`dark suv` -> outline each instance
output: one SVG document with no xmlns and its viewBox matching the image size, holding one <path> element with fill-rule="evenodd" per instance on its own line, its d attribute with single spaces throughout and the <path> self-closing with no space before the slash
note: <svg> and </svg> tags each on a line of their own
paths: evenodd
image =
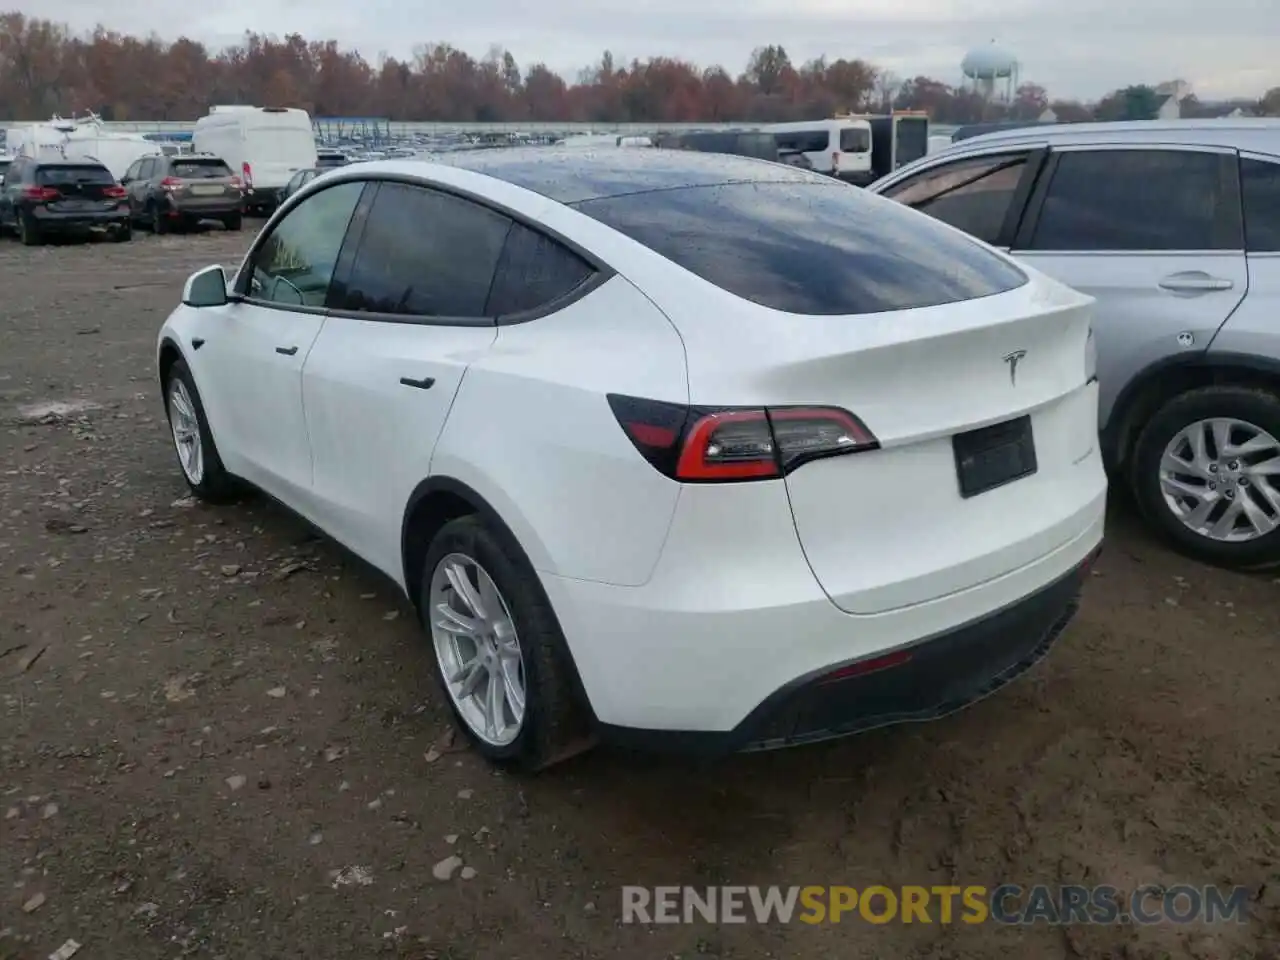
<svg viewBox="0 0 1280 960">
<path fill-rule="evenodd" d="M 25 245 L 37 245 L 53 235 L 87 235 L 104 231 L 114 240 L 122 241 L 130 239 L 131 233 L 126 193 L 104 165 L 91 161 L 52 161 L 18 157 L 10 163 L 0 183 L 0 231 L 13 230 Z"/>
<path fill-rule="evenodd" d="M 135 162 L 121 180 L 128 193 L 128 201 L 132 218 L 158 234 L 167 232 L 171 227 L 190 227 L 202 220 L 220 220 L 228 230 L 241 230 L 244 195 L 241 182 L 221 158 L 208 154 L 145 157 Z"/>
</svg>

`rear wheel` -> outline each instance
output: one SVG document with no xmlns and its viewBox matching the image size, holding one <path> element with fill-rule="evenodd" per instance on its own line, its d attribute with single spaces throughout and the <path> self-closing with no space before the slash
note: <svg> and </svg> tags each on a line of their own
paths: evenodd
<svg viewBox="0 0 1280 960">
<path fill-rule="evenodd" d="M 162 215 L 157 204 L 154 201 L 148 204 L 148 208 L 149 212 L 148 219 L 152 232 L 156 235 L 161 235 L 168 232 L 168 223 Z"/>
<path fill-rule="evenodd" d="M 478 751 L 490 761 L 532 772 L 591 747 L 563 635 L 532 568 L 504 534 L 474 515 L 448 522 L 433 538 L 426 552 L 419 607 L 434 648 L 438 679 L 457 720 Z"/>
<path fill-rule="evenodd" d="M 111 238 L 113 242 L 127 242 L 131 240 L 132 234 L 132 226 L 127 222 L 114 230 L 111 234 Z"/>
<path fill-rule="evenodd" d="M 225 470 L 210 432 L 200 396 L 188 367 L 183 360 L 177 360 L 170 369 L 165 385 L 165 404 L 176 454 L 184 477 L 193 494 L 203 500 L 210 502 L 225 502 L 234 498 L 238 491 L 234 478 Z"/>
<path fill-rule="evenodd" d="M 17 229 L 19 238 L 22 244 L 29 246 L 39 245 L 44 241 L 39 228 L 27 214 L 19 213 L 17 217 Z"/>
<path fill-rule="evenodd" d="M 1142 430 L 1134 452 L 1131 480 L 1135 496 L 1148 520 L 1178 549 L 1208 563 L 1238 569 L 1260 568 L 1280 564 L 1280 398 L 1266 390 L 1235 386 L 1215 386 L 1190 391 L 1172 399 L 1159 409 Z"/>
<path fill-rule="evenodd" d="M 242 228 L 242 214 L 238 212 L 233 214 L 228 215 L 223 219 L 223 223 L 226 230 L 231 231 L 240 231 Z"/>
</svg>

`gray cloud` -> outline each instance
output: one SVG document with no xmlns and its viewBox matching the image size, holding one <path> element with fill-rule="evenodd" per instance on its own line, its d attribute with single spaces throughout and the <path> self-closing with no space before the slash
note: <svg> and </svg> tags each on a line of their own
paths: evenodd
<svg viewBox="0 0 1280 960">
<path fill-rule="evenodd" d="M 995 38 L 1022 61 L 1022 79 L 1043 84 L 1056 96 L 1094 99 L 1125 83 L 1186 79 L 1201 97 L 1255 96 L 1280 83 L 1280 58 L 1275 57 L 1275 38 L 1280 35 L 1280 0 L 1173 0 L 1123 5 L 1112 0 L 866 0 L 854 5 L 845 0 L 571 0 L 470 0 L 457 4 L 436 1 L 413 8 L 397 0 L 363 0 L 359 2 L 281 0 L 271 5 L 229 0 L 202 8 L 184 7 L 178 20 L 171 2 L 138 0 L 111 12 L 108 28 L 142 35 L 157 30 L 168 39 L 182 33 L 215 46 L 236 42 L 245 30 L 280 35 L 296 31 L 310 39 L 335 38 L 373 62 L 380 53 L 405 58 L 418 43 L 447 42 L 480 56 L 494 43 L 510 48 L 522 65 L 541 60 L 570 78 L 609 48 L 619 62 L 663 53 L 740 72 L 754 46 L 781 42 L 796 63 L 818 55 L 865 58 L 902 76 L 927 75 L 955 83 L 964 51 Z M 86 31 L 102 19 L 101 6 L 88 0 L 22 0 L 18 9 Z"/>
</svg>

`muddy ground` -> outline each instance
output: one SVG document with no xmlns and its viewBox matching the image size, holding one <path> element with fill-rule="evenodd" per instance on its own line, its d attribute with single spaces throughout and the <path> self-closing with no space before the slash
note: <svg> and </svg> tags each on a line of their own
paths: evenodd
<svg viewBox="0 0 1280 960">
<path fill-rule="evenodd" d="M 432 684 L 427 648 L 395 589 L 280 509 L 258 500 L 216 510 L 190 504 L 169 446 L 153 377 L 154 334 L 192 268 L 238 260 L 251 231 L 30 249 L 0 241 L 0 849 L 0 959 L 36 960 L 74 938 L 80 959 L 395 957 L 407 960 L 630 957 L 927 958 L 934 960 L 995 957 L 1256 958 L 1280 956 L 1280 735 L 1277 579 L 1204 569 L 1153 544 L 1122 503 L 1113 509 L 1109 547 L 1089 586 L 1082 614 L 1047 663 L 1010 689 L 945 722 L 880 731 L 842 742 L 707 765 L 597 752 L 531 781 L 497 774 L 446 737 L 447 713 Z M 620 884 L 988 884 L 1008 882 L 1248 884 L 1256 897 L 1244 925 L 1038 928 L 845 922 L 838 926 L 622 926 Z M 454 854 L 470 869 L 437 881 L 432 867 Z"/>
</svg>

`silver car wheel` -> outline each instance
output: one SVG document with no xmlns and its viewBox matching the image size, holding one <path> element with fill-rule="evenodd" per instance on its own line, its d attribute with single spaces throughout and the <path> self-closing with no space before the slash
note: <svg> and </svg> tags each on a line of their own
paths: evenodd
<svg viewBox="0 0 1280 960">
<path fill-rule="evenodd" d="M 520 644 L 508 606 L 490 575 L 475 559 L 456 551 L 443 557 L 433 570 L 428 593 L 428 613 L 433 646 L 454 707 L 472 732 L 486 744 L 501 747 L 512 743 L 521 732 L 526 712 L 525 676 Z"/>
<path fill-rule="evenodd" d="M 194 486 L 199 486 L 204 477 L 204 465 L 203 448 L 199 420 L 195 405 L 182 379 L 174 377 L 169 385 L 168 404 L 168 414 L 176 450 L 181 467 L 188 481 Z"/>
<path fill-rule="evenodd" d="M 1167 445 L 1161 459 L 1159 477 L 1162 494 L 1170 510 L 1187 528 L 1214 541 L 1236 543 L 1250 542 L 1275 530 L 1280 523 L 1280 441 L 1256 425 L 1234 418 L 1218 418 L 1196 421 L 1178 432 Z"/>
</svg>

